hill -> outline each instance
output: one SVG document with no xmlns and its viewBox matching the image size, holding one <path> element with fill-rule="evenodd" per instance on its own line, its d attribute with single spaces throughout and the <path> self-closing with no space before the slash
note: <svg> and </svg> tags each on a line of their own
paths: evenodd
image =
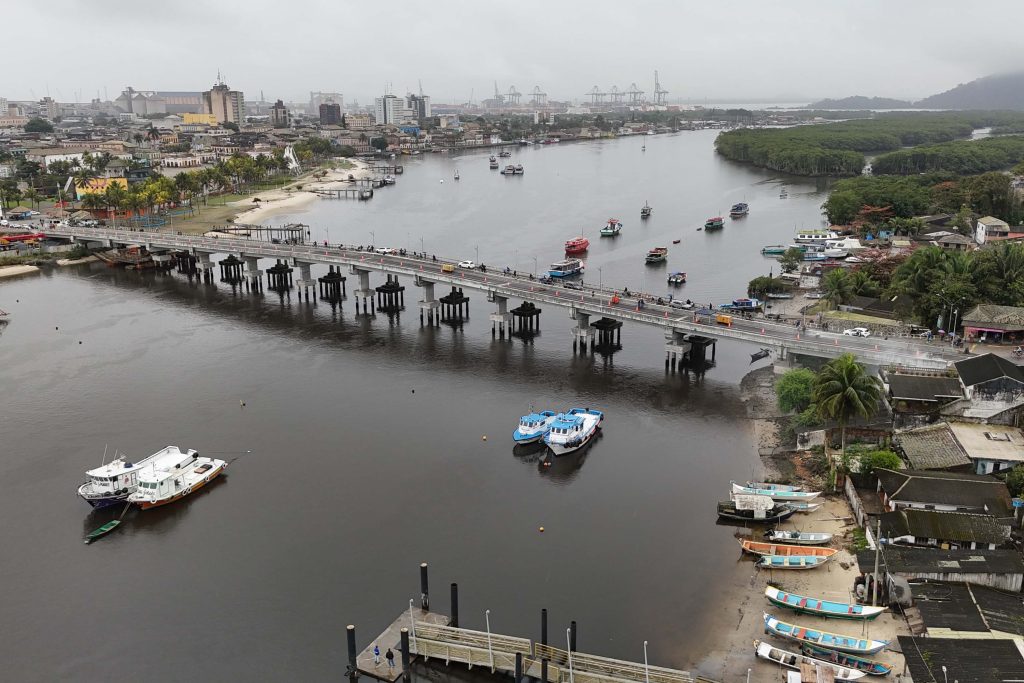
<svg viewBox="0 0 1024 683">
<path fill-rule="evenodd" d="M 945 92 L 928 97 L 915 103 L 914 107 L 925 108 L 1004 110 L 1024 110 L 1024 71 L 1019 73 L 989 76 L 959 85 Z"/>
<path fill-rule="evenodd" d="M 904 109 L 912 108 L 913 104 L 907 101 L 889 98 L 877 97 L 853 96 L 839 99 L 833 99 L 827 98 L 817 102 L 807 105 L 807 109 L 856 110 Z"/>
</svg>

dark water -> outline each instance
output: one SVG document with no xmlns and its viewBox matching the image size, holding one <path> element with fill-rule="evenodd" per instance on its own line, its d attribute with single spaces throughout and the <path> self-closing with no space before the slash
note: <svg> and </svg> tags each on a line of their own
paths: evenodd
<svg viewBox="0 0 1024 683">
<path fill-rule="evenodd" d="M 95 264 L 0 283 L 0 307 L 12 312 L 12 323 L 0 329 L 0 376 L 5 414 L 0 471 L 5 539 L 0 557 L 3 679 L 23 681 L 138 679 L 162 680 L 338 680 L 345 667 L 344 626 L 354 622 L 362 647 L 418 595 L 418 562 L 430 562 L 434 609 L 448 610 L 448 582 L 460 582 L 462 625 L 483 629 L 486 608 L 495 632 L 537 637 L 540 608 L 548 607 L 554 641 L 572 619 L 578 620 L 580 650 L 637 660 L 647 639 L 652 663 L 690 668 L 701 661 L 703 640 L 689 620 L 719 609 L 713 589 L 717 575 L 734 570 L 737 555 L 730 531 L 714 524 L 713 502 L 725 496 L 729 480 L 749 477 L 759 464 L 737 388 L 751 349 L 723 342 L 716 366 L 703 375 L 664 376 L 660 334 L 632 325 L 623 330 L 624 349 L 609 359 L 572 357 L 565 312 L 544 311 L 541 335 L 530 345 L 491 340 L 485 302 L 472 292 L 472 318 L 462 330 L 421 328 L 413 309 L 399 317 L 356 318 L 350 302 L 341 311 L 188 282 L 183 276 L 118 272 Z M 685 241 L 669 265 L 691 273 L 686 296 L 730 298 L 764 265 L 754 247 L 787 239 L 795 225 L 816 225 L 819 198 L 792 187 L 786 202 L 766 177 L 714 158 L 708 134 L 673 137 L 638 140 L 525 151 L 526 177 L 506 179 L 486 170 L 486 156 L 413 160 L 399 183 L 368 203 L 320 202 L 302 218 L 314 226 L 329 221 L 332 241 L 368 242 L 371 228 L 380 244 L 425 241 L 427 250 L 471 257 L 474 244 L 485 263 L 501 263 L 498 254 L 519 248 L 519 263 L 560 255 L 556 247 L 586 224 L 605 280 L 643 282 L 642 251 L 677 234 Z M 105 444 L 138 457 L 171 443 L 234 460 L 224 480 L 174 506 L 128 515 L 120 531 L 88 547 L 81 536 L 117 513 L 93 513 L 74 493 L 84 470 L 99 464 Z M 603 436 L 584 454 L 560 459 L 549 471 L 512 451 L 511 430 L 532 402 L 536 406 L 595 406 L 608 414 Z M 713 237 L 693 230 L 703 218 L 745 198 L 753 215 Z M 627 222 L 623 237 L 602 243 L 594 230 L 611 214 Z M 647 226 L 634 217 L 646 198 L 656 209 Z M 457 187 L 449 178 L 457 165 L 463 176 Z"/>
</svg>

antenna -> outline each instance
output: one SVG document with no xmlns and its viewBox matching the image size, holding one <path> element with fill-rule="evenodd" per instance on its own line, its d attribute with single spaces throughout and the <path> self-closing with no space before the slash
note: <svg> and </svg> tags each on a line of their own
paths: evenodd
<svg viewBox="0 0 1024 683">
<path fill-rule="evenodd" d="M 422 99 L 423 95 L 423 92 L 422 83 L 421 79 L 418 79 L 419 91 L 419 95 Z"/>
</svg>

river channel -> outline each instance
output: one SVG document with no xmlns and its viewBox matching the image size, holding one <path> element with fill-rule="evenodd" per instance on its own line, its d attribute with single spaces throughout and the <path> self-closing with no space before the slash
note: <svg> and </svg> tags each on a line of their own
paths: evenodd
<svg viewBox="0 0 1024 683">
<path fill-rule="evenodd" d="M 446 612 L 448 583 L 459 581 L 462 625 L 483 630 L 486 609 L 494 632 L 537 638 L 540 608 L 547 608 L 554 635 L 576 619 L 582 651 L 640 661 L 646 639 L 652 665 L 714 669 L 701 660 L 709 636 L 694 624 L 723 608 L 715 594 L 716 577 L 737 570 L 732 530 L 715 525 L 714 503 L 726 497 L 730 479 L 748 479 L 760 466 L 738 387 L 753 348 L 724 340 L 707 374 L 664 375 L 661 333 L 629 323 L 622 330 L 623 349 L 610 357 L 573 357 L 566 312 L 546 309 L 533 342 L 492 340 L 486 300 L 469 289 L 471 317 L 461 329 L 420 327 L 413 284 L 406 281 L 409 309 L 399 316 L 356 317 L 350 300 L 338 309 L 190 281 L 182 275 L 126 272 L 91 263 L 0 283 L 0 307 L 13 314 L 0 331 L 0 386 L 5 391 L 0 510 L 4 519 L 1 658 L 5 680 L 336 680 L 345 672 L 345 624 L 356 624 L 361 647 L 419 596 L 418 563 L 430 562 L 433 608 Z M 780 198 L 780 178 L 717 158 L 710 130 L 674 135 L 516 149 L 511 162 L 525 165 L 525 176 L 507 178 L 487 169 L 487 153 L 404 158 L 405 174 L 369 202 L 322 201 L 272 222 L 308 222 L 313 239 L 412 248 L 528 271 L 558 259 L 563 241 L 582 232 L 591 240 L 586 279 L 665 295 L 667 271 L 686 270 L 690 281 L 675 295 L 718 304 L 744 294 L 746 282 L 775 264 L 759 255 L 761 245 L 789 242 L 795 228 L 819 226 L 824 187 L 787 178 L 788 197 Z M 88 547 L 81 537 L 120 512 L 94 512 L 74 494 L 85 470 L 100 464 L 106 446 L 139 458 L 170 443 L 231 460 L 226 478 L 173 506 L 127 514 L 120 530 Z M 599 406 L 607 415 L 603 435 L 585 452 L 542 467 L 535 454 L 515 455 L 510 432 L 530 407 Z M 751 203 L 751 215 L 709 235 L 695 229 L 739 200 Z M 662 245 L 671 248 L 666 268 L 644 267 L 645 250 Z M 620 237 L 599 239 L 597 230 L 612 215 L 626 224 Z M 646 200 L 655 208 L 651 219 L 641 224 L 639 210 Z"/>
</svg>

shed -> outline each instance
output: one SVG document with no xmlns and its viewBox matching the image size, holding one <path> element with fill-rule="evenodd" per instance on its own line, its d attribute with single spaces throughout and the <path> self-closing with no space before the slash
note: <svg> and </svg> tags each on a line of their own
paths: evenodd
<svg viewBox="0 0 1024 683">
<path fill-rule="evenodd" d="M 880 554 L 881 570 L 890 575 L 912 580 L 948 581 L 987 586 L 1005 591 L 1020 592 L 1024 584 L 1024 559 L 1017 550 L 1005 549 L 988 550 L 984 549 L 964 549 L 946 550 L 882 544 Z M 863 575 L 873 573 L 875 554 L 873 550 L 866 550 L 857 553 L 858 568 Z"/>
<path fill-rule="evenodd" d="M 956 681 L 960 683 L 991 683 L 995 681 L 1007 681 L 1024 680 L 1024 659 L 1013 640 L 1002 639 L 922 638 L 902 635 L 898 637 L 900 649 L 906 658 L 906 666 L 913 681 L 923 683 L 937 681 Z"/>
</svg>

